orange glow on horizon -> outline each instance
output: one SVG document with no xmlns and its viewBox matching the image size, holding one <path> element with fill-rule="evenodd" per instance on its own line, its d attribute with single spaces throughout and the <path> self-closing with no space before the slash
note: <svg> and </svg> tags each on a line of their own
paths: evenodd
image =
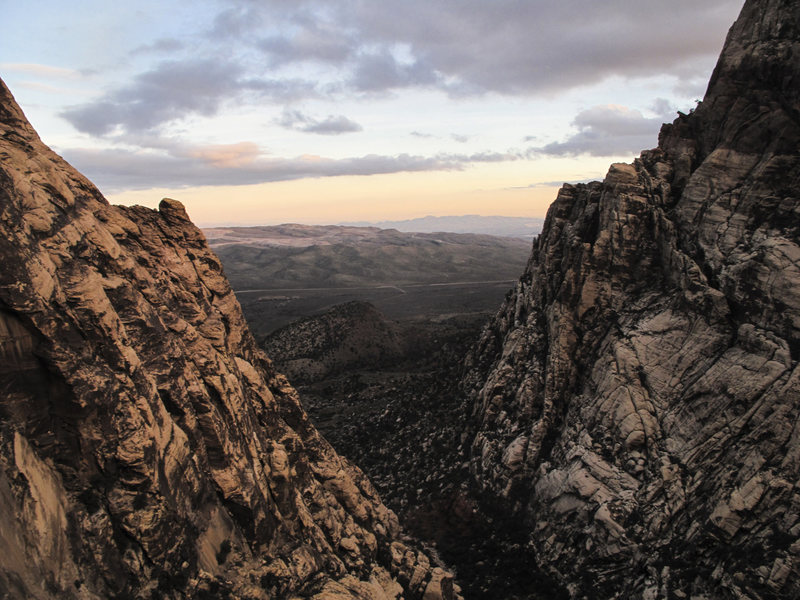
<svg viewBox="0 0 800 600">
<path fill-rule="evenodd" d="M 555 198 L 560 185 L 552 184 L 531 185 L 533 176 L 558 181 L 558 177 L 548 173 L 538 173 L 533 162 L 523 161 L 515 163 L 488 164 L 464 171 L 434 171 L 365 176 L 348 176 L 307 179 L 242 186 L 222 186 L 173 189 L 156 189 L 109 194 L 107 199 L 114 204 L 156 206 L 162 197 L 175 198 L 184 204 L 194 222 L 200 226 L 233 225 L 262 225 L 292 222 L 311 224 L 332 224 L 346 222 L 401 220 L 431 215 L 438 216 L 473 214 L 488 216 L 544 217 L 549 206 Z M 573 161 L 566 161 L 566 169 L 560 169 L 564 180 L 575 177 L 576 167 Z M 595 166 L 582 164 L 585 169 Z"/>
</svg>

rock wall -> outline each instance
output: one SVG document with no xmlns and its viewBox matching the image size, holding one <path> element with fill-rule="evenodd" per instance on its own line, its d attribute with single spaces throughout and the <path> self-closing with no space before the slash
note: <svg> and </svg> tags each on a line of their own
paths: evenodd
<svg viewBox="0 0 800 600">
<path fill-rule="evenodd" d="M 163 200 L 158 210 L 110 206 L 92 184 L 44 146 L 0 81 L 0 486 L 0 596 L 13 598 L 279 598 L 295 596 L 329 598 L 454 598 L 452 578 L 421 553 L 401 542 L 398 522 L 359 470 L 338 456 L 308 421 L 295 392 L 254 343 L 218 261 L 177 201 Z"/>
<path fill-rule="evenodd" d="M 658 148 L 643 153 L 633 164 L 613 164 L 604 182 L 562 187 L 535 246 L 525 273 L 472 354 L 464 384 L 472 399 L 474 426 L 470 471 L 482 491 L 524 519 L 539 565 L 576 598 L 796 598 L 800 596 L 800 203 L 800 4 L 790 0 L 748 0 L 731 30 L 702 104 L 662 129 Z"/>
</svg>

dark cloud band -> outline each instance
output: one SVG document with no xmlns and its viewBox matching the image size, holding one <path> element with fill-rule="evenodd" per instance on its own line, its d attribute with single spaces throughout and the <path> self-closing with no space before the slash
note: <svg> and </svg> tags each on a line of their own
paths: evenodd
<svg viewBox="0 0 800 600">
<path fill-rule="evenodd" d="M 106 193 L 162 187 L 181 188 L 198 186 L 243 185 L 311 178 L 354 175 L 361 176 L 407 172 L 462 170 L 472 164 L 516 160 L 522 157 L 511 153 L 443 154 L 430 157 L 404 154 L 394 156 L 372 155 L 340 159 L 333 159 L 316 156 L 303 156 L 292 158 L 276 158 L 262 157 L 253 152 L 253 144 L 242 143 L 222 146 L 175 149 L 170 153 L 140 152 L 125 150 L 98 150 L 76 149 L 65 152 L 65 158 L 92 179 Z"/>
<path fill-rule="evenodd" d="M 317 119 L 297 110 L 286 109 L 276 123 L 288 129 L 309 133 L 314 133 L 324 135 L 337 135 L 361 131 L 363 128 L 357 123 L 342 115 L 330 115 L 323 119 Z"/>
</svg>

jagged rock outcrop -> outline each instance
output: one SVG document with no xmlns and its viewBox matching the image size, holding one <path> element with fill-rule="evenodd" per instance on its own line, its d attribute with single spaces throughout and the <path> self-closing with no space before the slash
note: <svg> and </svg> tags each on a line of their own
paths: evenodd
<svg viewBox="0 0 800 600">
<path fill-rule="evenodd" d="M 453 598 L 452 578 L 421 553 L 401 541 L 397 517 L 384 506 L 370 483 L 357 468 L 338 456 L 311 425 L 293 389 L 255 345 L 219 263 L 178 202 L 164 199 L 158 210 L 110 206 L 92 184 L 42 144 L 4 85 L 0 83 L 0 467 L 0 596 L 11 598 L 398 598 Z"/>
<path fill-rule="evenodd" d="M 792 0 L 748 0 L 731 30 L 702 104 L 662 129 L 657 149 L 644 152 L 633 164 L 613 164 L 604 182 L 563 187 L 549 212 L 526 271 L 470 358 L 471 371 L 464 381 L 473 401 L 472 473 L 481 489 L 524 519 L 540 566 L 576 598 L 800 598 L 800 151 L 800 4 Z"/>
</svg>

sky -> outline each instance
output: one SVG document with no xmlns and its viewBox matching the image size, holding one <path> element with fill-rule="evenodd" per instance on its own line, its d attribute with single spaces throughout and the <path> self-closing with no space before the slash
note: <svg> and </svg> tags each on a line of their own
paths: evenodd
<svg viewBox="0 0 800 600">
<path fill-rule="evenodd" d="M 741 9 L 742 0 L 267 0 L 133 0 L 126 4 L 95 0 L 0 0 L 4 24 L 0 47 L 0 74 L 44 141 L 90 178 L 112 203 L 155 206 L 163 196 L 179 199 L 199 226 L 374 221 L 465 214 L 543 217 L 562 183 L 602 179 L 611 162 L 629 162 L 643 150 L 656 146 L 659 127 L 701 100 L 726 34 Z"/>
</svg>

